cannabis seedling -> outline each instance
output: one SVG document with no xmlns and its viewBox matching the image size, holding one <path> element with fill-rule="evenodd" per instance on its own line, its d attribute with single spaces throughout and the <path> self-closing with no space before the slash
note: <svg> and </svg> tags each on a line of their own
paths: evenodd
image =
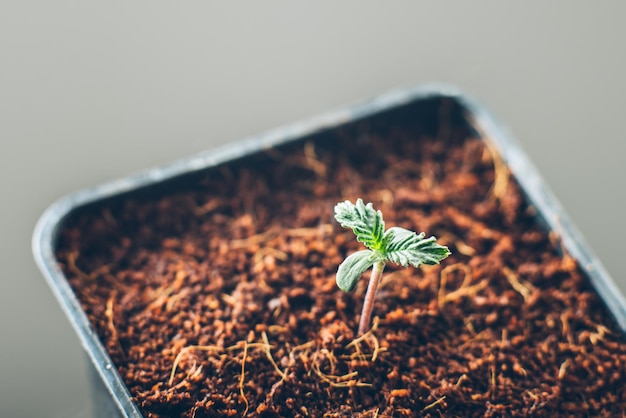
<svg viewBox="0 0 626 418">
<path fill-rule="evenodd" d="M 338 287 L 347 293 L 354 289 L 359 278 L 369 267 L 373 267 L 362 310 L 358 332 L 359 335 L 365 334 L 369 327 L 375 297 L 385 265 L 389 261 L 406 267 L 410 265 L 418 267 L 422 264 L 432 265 L 437 264 L 451 254 L 448 248 L 437 243 L 435 237 L 426 238 L 424 233 L 417 234 L 412 231 L 399 227 L 393 227 L 386 230 L 381 211 L 375 211 L 371 203 L 365 205 L 360 197 L 354 204 L 347 200 L 335 205 L 335 218 L 342 227 L 352 229 L 358 241 L 363 243 L 369 249 L 356 252 L 347 257 L 339 266 L 336 277 Z"/>
</svg>

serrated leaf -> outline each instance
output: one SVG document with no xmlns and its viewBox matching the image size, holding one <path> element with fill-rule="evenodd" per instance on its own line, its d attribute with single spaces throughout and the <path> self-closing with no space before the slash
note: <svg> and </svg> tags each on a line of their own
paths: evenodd
<svg viewBox="0 0 626 418">
<path fill-rule="evenodd" d="M 339 288 L 345 292 L 349 292 L 353 290 L 362 274 L 371 266 L 378 261 L 375 253 L 369 250 L 363 250 L 352 254 L 349 256 L 339 265 L 336 277 L 336 281 Z"/>
<path fill-rule="evenodd" d="M 392 262 L 407 267 L 409 264 L 415 267 L 419 267 L 422 264 L 432 265 L 437 264 L 451 254 L 448 248 L 437 243 L 435 237 L 432 237 L 424 239 L 425 233 L 417 234 L 412 231 L 398 227 L 392 227 L 385 232 L 383 240 L 385 245 L 383 251 L 386 258 Z"/>
<path fill-rule="evenodd" d="M 362 199 L 358 198 L 355 205 L 347 200 L 343 202 L 339 203 L 335 206 L 335 218 L 342 227 L 352 229 L 356 236 L 357 240 L 372 250 L 380 250 L 383 244 L 384 224 L 382 213 L 373 209 L 372 203 L 364 204 Z"/>
</svg>

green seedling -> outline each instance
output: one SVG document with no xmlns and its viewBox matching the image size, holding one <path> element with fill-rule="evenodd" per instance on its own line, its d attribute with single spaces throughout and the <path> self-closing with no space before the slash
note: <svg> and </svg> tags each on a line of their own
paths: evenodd
<svg viewBox="0 0 626 418">
<path fill-rule="evenodd" d="M 335 206 L 335 218 L 342 227 L 352 229 L 358 241 L 363 243 L 368 249 L 356 252 L 347 257 L 339 266 L 336 277 L 337 284 L 340 289 L 346 292 L 352 292 L 363 273 L 368 269 L 373 266 L 363 305 L 358 334 L 362 335 L 369 329 L 374 300 L 386 263 L 391 262 L 406 267 L 410 265 L 417 267 L 423 264 L 432 265 L 437 264 L 451 254 L 448 248 L 437 243 L 435 237 L 426 238 L 423 232 L 419 234 L 400 227 L 392 227 L 386 230 L 381 211 L 375 211 L 371 203 L 366 204 L 359 198 L 354 204 L 347 200 Z"/>
</svg>

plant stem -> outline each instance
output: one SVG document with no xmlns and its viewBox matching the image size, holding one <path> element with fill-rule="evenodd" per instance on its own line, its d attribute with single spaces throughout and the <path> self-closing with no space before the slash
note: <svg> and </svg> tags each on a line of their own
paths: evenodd
<svg viewBox="0 0 626 418">
<path fill-rule="evenodd" d="M 358 336 L 365 334 L 369 329 L 375 296 L 382 277 L 382 274 L 385 266 L 385 262 L 376 262 L 373 267 L 365 297 L 360 320 L 358 332 Z"/>
</svg>

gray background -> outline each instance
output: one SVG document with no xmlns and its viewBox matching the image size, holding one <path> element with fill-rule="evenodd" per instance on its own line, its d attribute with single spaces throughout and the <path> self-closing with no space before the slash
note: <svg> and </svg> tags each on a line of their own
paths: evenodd
<svg viewBox="0 0 626 418">
<path fill-rule="evenodd" d="M 0 303 L 0 417 L 90 417 L 90 400 L 80 344 L 34 264 L 30 252 L 30 236 L 37 218 L 52 201 L 71 192 L 220 145 L 394 88 L 435 81 L 453 84 L 484 101 L 512 131 L 620 286 L 625 291 L 622 242 L 626 233 L 624 115 L 626 96 L 625 1 L 504 4 L 500 2 L 327 2 L 251 2 L 239 7 L 206 2 L 136 1 L 22 1 L 0 3 L 0 256 L 2 265 Z"/>
</svg>

